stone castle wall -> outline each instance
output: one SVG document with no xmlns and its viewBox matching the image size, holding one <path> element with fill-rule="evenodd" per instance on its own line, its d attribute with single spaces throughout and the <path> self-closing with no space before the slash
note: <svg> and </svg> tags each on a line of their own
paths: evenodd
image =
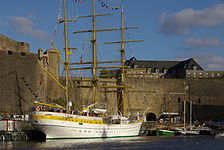
<svg viewBox="0 0 224 150">
<path fill-rule="evenodd" d="M 218 119 L 224 116 L 224 82 L 223 78 L 215 78 L 201 79 L 193 78 L 183 79 L 139 78 L 128 78 L 127 81 L 128 86 L 133 86 L 133 88 L 127 88 L 128 94 L 125 95 L 125 107 L 126 111 L 134 113 L 143 112 L 149 107 L 148 113 L 154 113 L 158 119 L 163 113 L 169 112 L 178 113 L 183 117 L 183 103 L 185 99 L 187 102 L 187 114 L 189 114 L 189 102 L 193 101 L 193 117 L 195 120 Z M 64 90 L 44 72 L 43 69 L 47 70 L 57 79 L 61 80 L 62 85 L 64 85 L 64 79 L 59 74 L 59 60 L 58 55 L 55 50 L 47 50 L 45 54 L 41 51 L 37 54 L 35 54 L 23 51 L 24 47 L 18 50 L 10 48 L 10 44 L 4 50 L 0 50 L 0 99 L 1 103 L 0 108 L 0 113 L 15 113 L 19 114 L 28 112 L 29 108 L 34 105 L 34 99 L 40 99 L 45 100 L 46 98 L 55 99 L 64 99 Z M 71 95 L 70 98 L 75 108 L 80 108 L 84 105 L 87 105 L 93 103 L 92 80 L 89 78 L 73 78 L 70 91 Z M 109 112 L 116 112 L 118 104 L 117 101 L 117 88 L 98 88 L 96 101 L 106 103 L 109 110 Z M 98 86 L 117 86 L 117 80 L 103 78 L 98 80 Z M 0 49 L 6 47 L 2 44 L 4 40 L 0 40 Z M 12 48 L 17 44 L 12 39 Z"/>
<path fill-rule="evenodd" d="M 21 114 L 27 112 L 28 109 L 33 105 L 33 101 L 38 94 L 40 90 L 39 88 L 41 67 L 39 63 L 37 58 L 37 54 L 30 53 L 26 53 L 22 55 L 20 54 L 22 53 L 16 52 L 8 53 L 8 51 L 0 51 L 0 65 L 1 63 L 0 72 L 0 96 L 1 94 L 0 101 L 1 101 L 0 110 L 1 113 L 14 113 Z"/>
<path fill-rule="evenodd" d="M 133 113 L 142 112 L 146 110 L 149 107 L 148 113 L 154 113 L 158 119 L 164 112 L 180 113 L 178 114 L 183 115 L 183 102 L 184 100 L 188 101 L 187 106 L 187 114 L 189 111 L 189 101 L 192 101 L 194 106 L 195 119 L 204 119 L 208 116 L 213 117 L 218 114 L 212 115 L 211 111 L 218 109 L 221 117 L 223 112 L 221 108 L 224 106 L 224 79 L 159 79 L 129 78 L 127 81 L 128 85 L 134 87 L 126 89 L 129 91 L 126 95 L 126 100 L 125 109 Z M 0 90 L 1 99 L 0 112 L 3 113 L 26 113 L 30 107 L 34 105 L 33 101 L 37 98 L 44 99 L 47 97 L 53 99 L 64 99 L 64 91 L 49 77 L 43 72 L 43 68 L 47 69 L 55 78 L 59 78 L 58 74 L 59 72 L 57 67 L 57 55 L 51 49 L 49 56 L 45 55 L 44 59 L 40 59 L 37 54 L 25 53 L 25 55 L 21 55 L 21 53 L 17 52 L 8 53 L 8 51 L 0 51 L 0 83 L 1 81 Z M 73 88 L 71 88 L 70 93 L 75 93 L 71 96 L 71 100 L 75 108 L 79 108 L 85 105 L 93 103 L 91 85 L 92 87 L 92 82 L 90 78 L 73 78 Z M 97 91 L 97 101 L 106 103 L 110 112 L 117 112 L 117 88 L 99 88 Z M 117 79 L 99 79 L 98 86 L 117 86 Z M 62 83 L 63 85 L 63 78 L 61 78 Z M 52 60 L 54 64 L 50 64 Z M 47 66 L 45 66 L 47 61 Z"/>
<path fill-rule="evenodd" d="M 186 114 L 189 119 L 189 104 L 191 100 L 193 104 L 193 111 L 194 113 L 193 118 L 196 120 L 202 120 L 210 118 L 217 119 L 221 117 L 219 116 L 224 116 L 224 108 L 224 80 L 222 79 L 161 79 L 138 79 L 130 79 L 128 84 L 135 85 L 135 92 L 129 92 L 130 101 L 129 108 L 134 111 L 143 110 L 149 107 L 149 112 L 156 114 L 157 118 L 158 118 L 164 113 L 162 112 L 179 113 L 183 118 L 183 103 L 186 99 Z M 149 92 L 157 90 L 156 93 Z"/>
<path fill-rule="evenodd" d="M 29 52 L 29 44 L 25 42 L 19 42 L 11 39 L 1 34 L 0 35 L 0 50 L 7 50 L 11 51 L 24 52 Z"/>
</svg>

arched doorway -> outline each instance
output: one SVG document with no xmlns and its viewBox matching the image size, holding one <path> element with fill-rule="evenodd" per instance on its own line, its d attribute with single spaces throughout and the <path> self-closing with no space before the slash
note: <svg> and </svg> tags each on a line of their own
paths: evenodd
<svg viewBox="0 0 224 150">
<path fill-rule="evenodd" d="M 156 115 L 153 113 L 148 113 L 146 116 L 146 121 L 156 121 Z"/>
</svg>

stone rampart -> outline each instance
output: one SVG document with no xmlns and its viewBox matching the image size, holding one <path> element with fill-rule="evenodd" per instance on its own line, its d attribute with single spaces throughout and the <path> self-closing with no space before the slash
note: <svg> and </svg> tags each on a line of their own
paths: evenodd
<svg viewBox="0 0 224 150">
<path fill-rule="evenodd" d="M 23 53 L 22 56 L 20 52 L 16 52 L 8 53 L 8 51 L 0 51 L 0 65 L 1 63 L 0 72 L 0 94 L 1 96 L 0 101 L 1 99 L 0 112 L 3 113 L 11 113 L 15 114 L 15 113 L 19 114 L 26 113 L 31 106 L 33 105 L 33 101 L 40 91 L 39 87 L 41 74 L 40 76 L 41 71 L 39 63 L 37 58 L 37 54 L 29 53 Z"/>
<path fill-rule="evenodd" d="M 29 45 L 26 43 L 14 41 L 0 34 L 0 99 L 1 103 L 0 108 L 0 113 L 15 113 L 20 114 L 27 113 L 30 107 L 34 105 L 34 100 L 39 99 L 43 100 L 50 99 L 59 99 L 64 100 L 64 90 L 43 71 L 44 69 L 51 73 L 54 78 L 60 80 L 61 85 L 65 85 L 64 78 L 60 76 L 59 65 L 59 58 L 56 50 L 47 50 L 45 54 L 40 49 L 38 54 L 29 53 Z M 163 115 L 169 113 L 179 114 L 183 119 L 183 105 L 186 100 L 186 110 L 187 118 L 189 118 L 189 104 L 192 100 L 193 106 L 193 118 L 196 120 L 206 120 L 214 118 L 218 118 L 224 114 L 224 80 L 222 76 L 217 77 L 219 78 L 201 78 L 173 79 L 151 78 L 128 78 L 127 81 L 127 92 L 124 96 L 125 99 L 124 104 L 126 112 L 138 113 L 137 112 L 143 113 L 148 107 L 148 113 L 155 115 L 157 119 Z M 118 103 L 117 100 L 117 88 L 107 88 L 107 86 L 117 86 L 117 79 L 102 78 L 98 80 L 97 84 L 96 97 L 95 102 L 93 99 L 93 84 L 91 78 L 72 78 L 71 87 L 69 91 L 70 95 L 69 96 L 74 108 L 78 109 L 86 105 L 96 102 L 105 103 L 108 108 L 109 112 L 117 112 Z M 218 113 L 214 113 L 216 109 Z"/>
</svg>

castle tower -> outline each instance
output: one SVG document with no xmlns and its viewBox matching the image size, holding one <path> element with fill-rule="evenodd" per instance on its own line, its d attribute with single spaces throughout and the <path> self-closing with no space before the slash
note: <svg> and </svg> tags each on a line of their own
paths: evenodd
<svg viewBox="0 0 224 150">
<path fill-rule="evenodd" d="M 44 63 L 44 67 L 55 79 L 59 80 L 60 70 L 60 65 L 59 50 L 53 49 L 48 49 L 44 54 L 44 60 L 43 58 Z M 46 77 L 47 85 L 46 91 L 47 97 L 48 97 L 52 99 L 56 99 L 60 98 L 60 94 L 62 90 L 59 86 L 51 77 L 47 75 Z M 46 73 L 45 74 L 46 76 Z"/>
</svg>

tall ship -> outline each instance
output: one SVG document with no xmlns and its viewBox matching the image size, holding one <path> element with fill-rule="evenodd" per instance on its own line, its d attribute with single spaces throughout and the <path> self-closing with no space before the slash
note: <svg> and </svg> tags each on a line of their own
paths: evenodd
<svg viewBox="0 0 224 150">
<path fill-rule="evenodd" d="M 64 60 L 63 65 L 65 69 L 64 86 L 52 76 L 51 76 L 49 72 L 46 73 L 54 79 L 65 91 L 65 98 L 67 102 L 66 108 L 57 104 L 48 103 L 43 101 L 37 100 L 35 101 L 36 107 L 31 110 L 29 114 L 29 120 L 32 126 L 46 135 L 46 139 L 61 139 L 84 138 L 101 138 L 124 137 L 129 137 L 138 136 L 140 131 L 141 126 L 143 122 L 144 117 L 144 113 L 140 114 L 132 115 L 125 111 L 124 107 L 126 107 L 123 100 L 125 99 L 126 91 L 127 86 L 125 80 L 125 42 L 136 42 L 142 40 L 130 41 L 125 41 L 124 36 L 124 30 L 129 28 L 125 27 L 124 22 L 124 16 L 123 7 L 119 6 L 121 13 L 121 27 L 114 29 L 101 29 L 103 30 L 96 29 L 96 17 L 101 15 L 96 15 L 95 10 L 95 0 L 90 0 L 87 2 L 91 2 L 92 11 L 92 15 L 86 16 L 82 16 L 92 18 L 92 29 L 87 31 L 79 31 L 80 33 L 87 32 L 92 32 L 92 39 L 90 40 L 92 44 L 92 62 L 80 62 L 80 64 L 89 64 L 92 66 L 89 68 L 92 72 L 92 87 L 93 94 L 92 98 L 93 102 L 92 104 L 88 104 L 80 110 L 72 110 L 71 108 L 72 104 L 69 95 L 71 90 L 69 90 L 70 84 L 69 80 L 73 80 L 70 76 L 70 72 L 71 70 L 70 65 L 71 64 L 69 57 L 70 53 L 70 49 L 68 45 L 68 30 L 67 23 L 75 20 L 68 19 L 66 10 L 68 2 L 66 0 L 62 0 L 61 3 L 63 10 L 63 17 L 59 21 L 59 23 L 62 23 L 64 27 Z M 96 32 L 101 31 L 110 31 L 113 30 L 121 30 L 121 41 L 117 42 L 111 42 L 111 44 L 116 43 L 120 43 L 121 45 L 120 53 L 121 59 L 119 62 L 121 64 L 118 68 L 117 74 L 119 74 L 119 83 L 117 86 L 107 87 L 103 88 L 116 88 L 120 94 L 118 102 L 121 103 L 120 107 L 117 113 L 109 114 L 106 108 L 98 107 L 100 103 L 95 95 L 96 91 L 98 78 L 97 71 L 100 67 L 96 66 L 100 63 L 110 63 L 115 61 L 109 61 L 99 62 L 97 61 L 96 42 Z M 114 8 L 118 10 L 118 7 Z M 102 14 L 101 16 L 106 15 Z"/>
</svg>

